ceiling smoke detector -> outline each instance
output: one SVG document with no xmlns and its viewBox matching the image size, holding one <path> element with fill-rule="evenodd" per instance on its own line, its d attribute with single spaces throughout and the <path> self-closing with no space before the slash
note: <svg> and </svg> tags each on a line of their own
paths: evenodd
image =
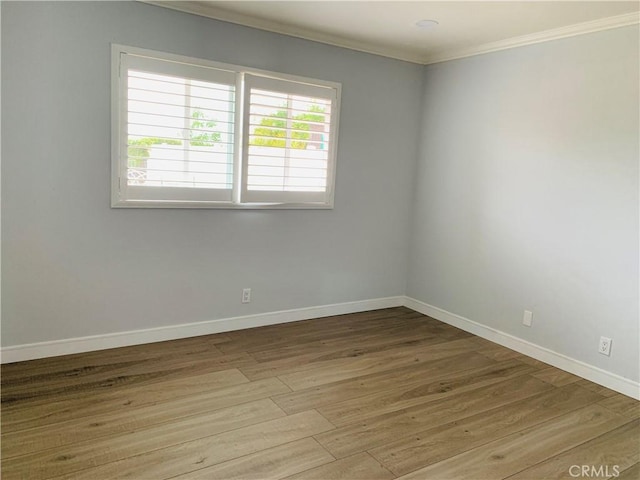
<svg viewBox="0 0 640 480">
<path fill-rule="evenodd" d="M 439 24 L 439 22 L 434 20 L 424 19 L 419 21 L 415 24 L 419 29 L 426 30 L 432 30 L 436 28 Z"/>
</svg>

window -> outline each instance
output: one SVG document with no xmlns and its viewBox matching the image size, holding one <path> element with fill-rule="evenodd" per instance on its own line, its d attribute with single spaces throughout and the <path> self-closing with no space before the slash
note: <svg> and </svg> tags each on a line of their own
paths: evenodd
<svg viewBox="0 0 640 480">
<path fill-rule="evenodd" d="M 212 208 L 332 208 L 333 198 L 340 84 L 297 77 L 129 47 L 113 45 L 113 156 L 112 207 Z"/>
</svg>

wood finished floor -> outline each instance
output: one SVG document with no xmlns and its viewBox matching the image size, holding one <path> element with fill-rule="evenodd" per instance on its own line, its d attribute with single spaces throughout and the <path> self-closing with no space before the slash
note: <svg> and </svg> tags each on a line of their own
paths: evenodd
<svg viewBox="0 0 640 480">
<path fill-rule="evenodd" d="M 569 479 L 571 465 L 608 465 L 610 475 L 615 464 L 622 479 L 639 479 L 640 402 L 402 307 L 160 343 L 2 365 L 2 479 L 44 479 L 243 479 L 376 480 L 395 479 Z"/>
</svg>

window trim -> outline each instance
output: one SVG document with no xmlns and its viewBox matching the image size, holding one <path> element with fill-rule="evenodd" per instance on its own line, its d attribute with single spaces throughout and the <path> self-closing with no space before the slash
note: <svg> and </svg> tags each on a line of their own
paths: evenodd
<svg viewBox="0 0 640 480">
<path fill-rule="evenodd" d="M 334 209 L 335 179 L 341 95 L 341 87 L 340 83 L 280 73 L 175 54 L 117 44 L 111 44 L 111 208 L 142 208 L 237 209 Z M 123 87 L 121 54 L 128 54 L 184 63 L 230 71 L 236 75 L 235 94 L 236 115 L 235 120 L 232 201 L 149 200 L 140 200 L 128 199 L 124 194 L 129 187 L 121 188 L 121 182 L 127 178 L 127 137 L 123 133 L 126 123 L 125 113 L 127 97 L 121 94 Z M 242 170 L 245 157 L 244 150 L 246 142 L 243 129 L 245 104 L 244 74 L 332 89 L 336 92 L 332 106 L 330 147 L 328 155 L 326 202 L 285 203 L 290 192 L 274 192 L 283 201 L 270 203 L 240 203 L 246 187 L 243 182 Z"/>
</svg>

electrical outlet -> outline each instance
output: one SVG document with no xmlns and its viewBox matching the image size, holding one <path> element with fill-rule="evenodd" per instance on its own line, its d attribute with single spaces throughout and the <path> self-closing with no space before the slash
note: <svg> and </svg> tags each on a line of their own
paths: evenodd
<svg viewBox="0 0 640 480">
<path fill-rule="evenodd" d="M 532 323 L 532 317 L 533 313 L 531 311 L 525 310 L 524 312 L 522 324 L 527 327 L 531 327 Z"/>
<path fill-rule="evenodd" d="M 242 292 L 242 303 L 250 303 L 251 301 L 251 289 L 249 288 L 245 288 Z"/>
<path fill-rule="evenodd" d="M 600 337 L 599 345 L 598 348 L 598 352 L 603 355 L 610 356 L 611 347 L 612 341 L 612 339 L 605 337 Z"/>
</svg>

